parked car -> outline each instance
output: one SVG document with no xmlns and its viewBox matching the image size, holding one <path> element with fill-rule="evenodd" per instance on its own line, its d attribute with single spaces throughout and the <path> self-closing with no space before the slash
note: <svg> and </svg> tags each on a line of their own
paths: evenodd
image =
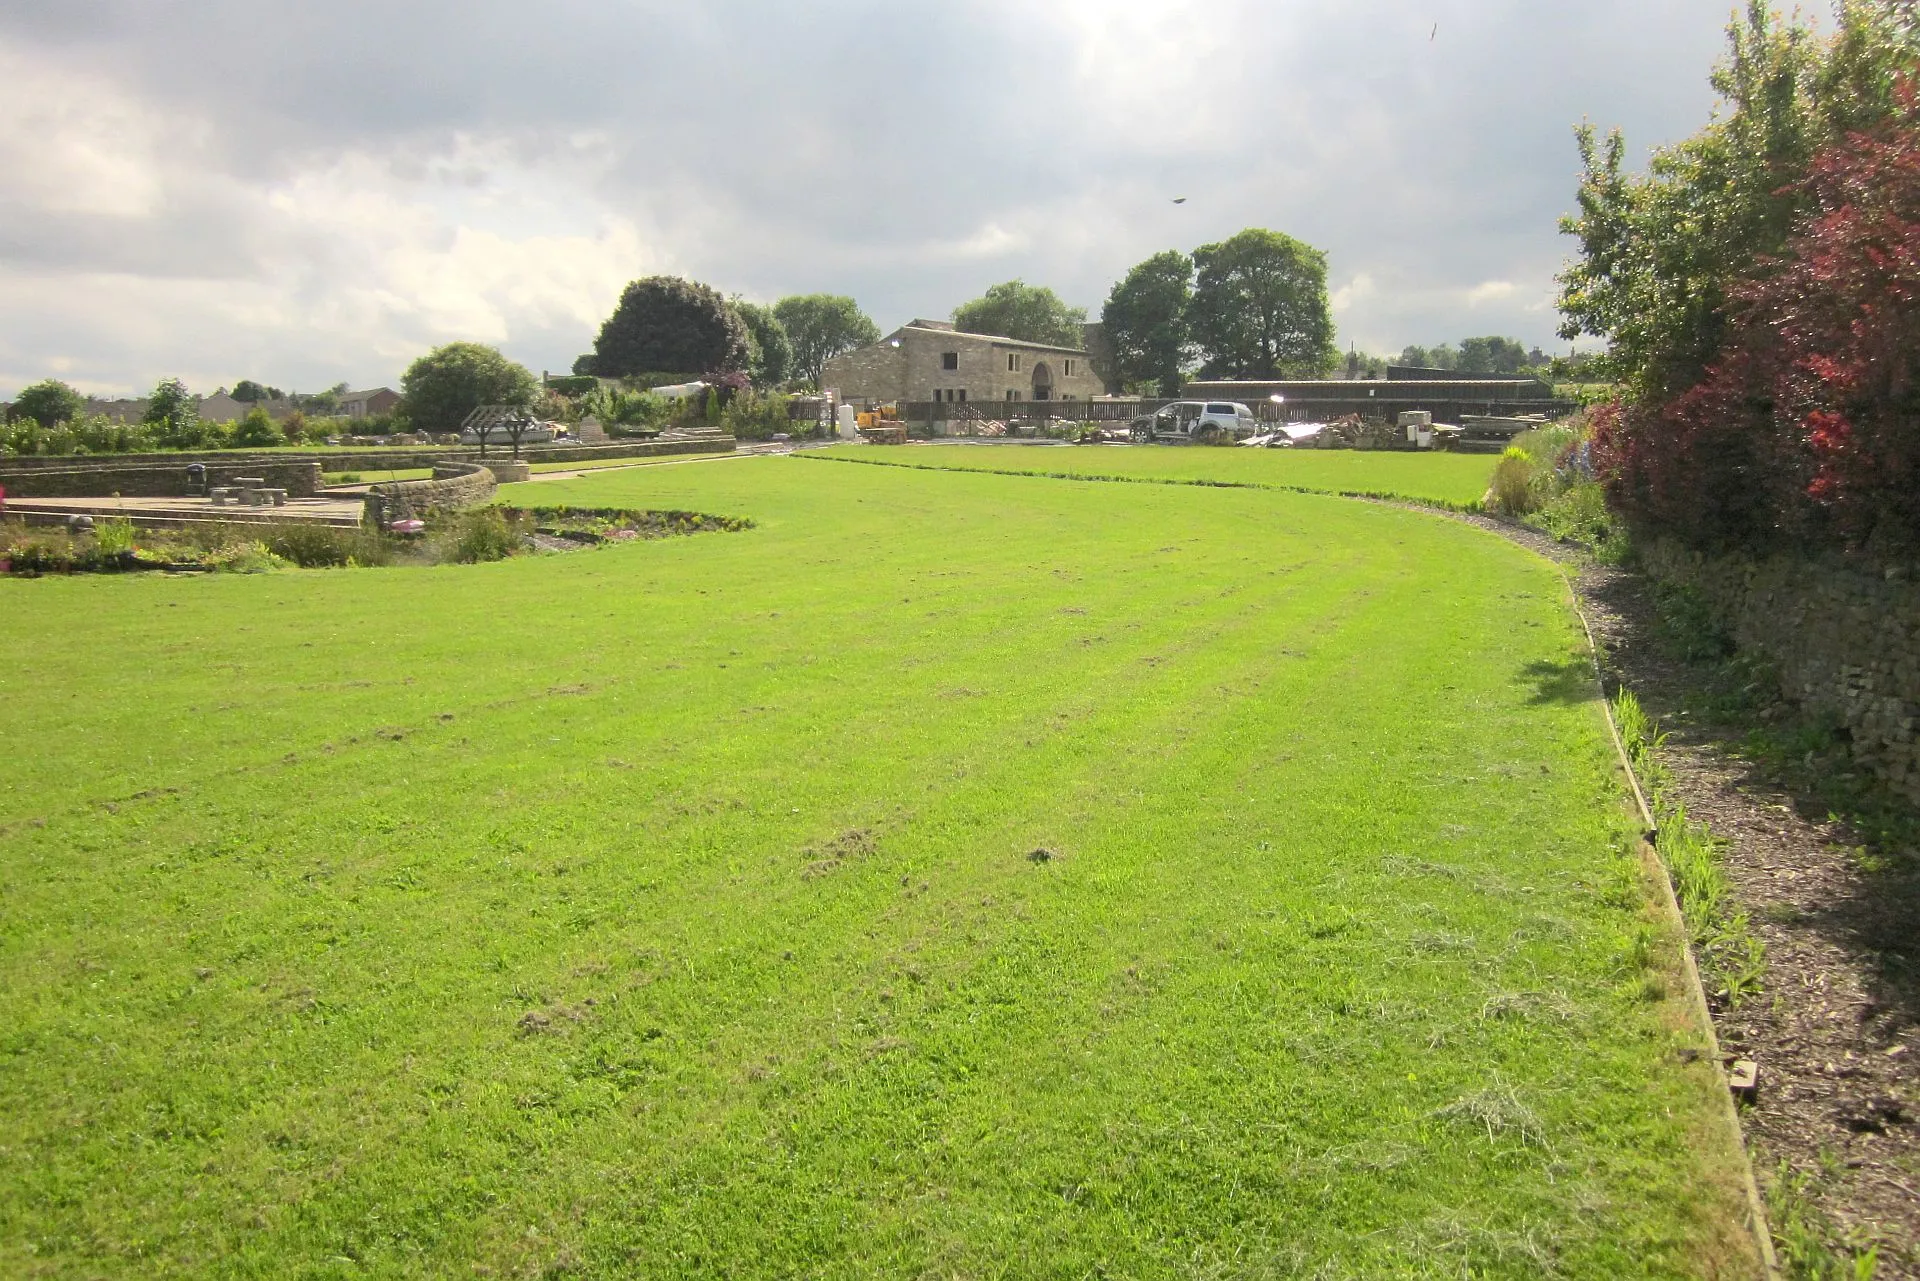
<svg viewBox="0 0 1920 1281">
<path fill-rule="evenodd" d="M 1142 442 L 1159 441 L 1186 443 L 1217 437 L 1239 440 L 1255 435 L 1259 425 L 1249 406 L 1235 402 L 1179 401 L 1165 406 L 1149 416 L 1138 417 L 1133 420 L 1131 433 L 1134 440 Z"/>
</svg>

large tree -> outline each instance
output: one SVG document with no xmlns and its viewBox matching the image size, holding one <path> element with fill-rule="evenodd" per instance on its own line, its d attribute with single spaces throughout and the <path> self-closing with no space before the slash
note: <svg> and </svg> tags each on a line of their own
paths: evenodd
<svg viewBox="0 0 1920 1281">
<path fill-rule="evenodd" d="M 1460 345 L 1458 369 L 1464 373 L 1514 375 L 1529 364 L 1529 356 L 1526 347 L 1517 340 L 1499 336 L 1486 336 L 1463 339 Z"/>
<path fill-rule="evenodd" d="M 1189 317 L 1194 339 L 1204 359 L 1203 373 L 1212 377 L 1274 378 L 1319 376 L 1333 369 L 1338 361 L 1326 281 L 1326 254 L 1282 233 L 1252 227 L 1223 242 L 1201 247 L 1194 254 L 1197 276 Z"/>
<path fill-rule="evenodd" d="M 957 329 L 964 332 L 998 336 L 1077 349 L 1084 345 L 1084 326 L 1087 319 L 1086 309 L 1069 307 L 1052 289 L 1042 286 L 1031 286 L 1018 279 L 991 286 L 984 295 L 955 309 L 951 317 Z"/>
<path fill-rule="evenodd" d="M 880 333 L 873 321 L 862 312 L 852 297 L 821 294 L 786 297 L 774 305 L 773 314 L 785 331 L 792 345 L 794 376 L 818 386 L 825 363 L 834 356 L 879 341 Z"/>
<path fill-rule="evenodd" d="M 23 389 L 8 411 L 9 421 L 29 418 L 48 428 L 70 421 L 80 416 L 84 408 L 84 399 L 76 390 L 63 382 L 49 379 Z"/>
<path fill-rule="evenodd" d="M 242 379 L 235 386 L 231 393 L 232 399 L 245 403 L 256 403 L 260 401 L 276 401 L 284 399 L 284 394 L 280 389 L 262 384 L 250 379 Z"/>
<path fill-rule="evenodd" d="M 1916 59 L 1912 6 L 1897 0 L 1868 0 L 1840 5 L 1831 37 L 1780 15 L 1762 0 L 1749 0 L 1745 17 L 1730 28 L 1730 51 L 1711 79 L 1724 104 L 1708 127 L 1675 146 L 1654 151 L 1644 176 L 1627 172 L 1625 142 L 1617 130 L 1603 141 L 1586 125 L 1576 134 L 1584 170 L 1576 215 L 1562 220 L 1562 230 L 1580 240 L 1580 255 L 1560 276 L 1561 337 L 1601 336 L 1610 342 L 1605 372 L 1625 383 L 1629 400 L 1648 401 L 1676 396 L 1705 379 L 1719 354 L 1727 325 L 1729 292 L 1781 254 L 1797 219 L 1810 208 L 1807 188 L 1800 184 L 1818 149 L 1892 117 Z"/>
<path fill-rule="evenodd" d="M 629 283 L 615 309 L 598 333 L 589 371 L 597 376 L 621 378 L 660 373 L 696 376 L 742 370 L 748 365 L 750 343 L 748 328 L 735 308 L 712 286 L 661 275 Z"/>
<path fill-rule="evenodd" d="M 747 328 L 750 340 L 749 360 L 747 370 L 754 386 L 763 390 L 780 387 L 791 375 L 794 354 L 792 344 L 784 328 L 771 308 L 737 299 L 732 303 Z"/>
<path fill-rule="evenodd" d="M 150 395 L 143 420 L 152 430 L 158 443 L 167 448 L 194 448 L 217 442 L 217 429 L 200 418 L 197 400 L 178 378 L 161 380 Z"/>
<path fill-rule="evenodd" d="M 1176 396 L 1193 352 L 1187 313 L 1192 297 L 1193 260 L 1176 250 L 1157 254 L 1135 266 L 1111 291 L 1102 313 L 1102 324 L 1112 352 L 1115 380 L 1122 385 L 1153 382 L 1162 396 Z"/>
<path fill-rule="evenodd" d="M 430 432 L 456 432 L 472 410 L 481 405 L 532 406 L 540 390 L 534 374 L 491 347 L 469 342 L 457 342 L 437 348 L 416 360 L 403 375 L 401 409 L 412 429 Z"/>
</svg>

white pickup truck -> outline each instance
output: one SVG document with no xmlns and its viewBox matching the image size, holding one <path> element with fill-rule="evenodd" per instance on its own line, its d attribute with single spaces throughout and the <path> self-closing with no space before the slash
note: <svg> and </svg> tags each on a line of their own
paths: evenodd
<svg viewBox="0 0 1920 1281">
<path fill-rule="evenodd" d="M 1134 419 L 1131 428 L 1132 438 L 1138 442 L 1189 443 L 1215 437 L 1242 439 L 1253 435 L 1258 429 L 1258 423 L 1248 405 L 1233 402 L 1179 401 L 1167 405 L 1150 415 L 1143 415 Z"/>
</svg>

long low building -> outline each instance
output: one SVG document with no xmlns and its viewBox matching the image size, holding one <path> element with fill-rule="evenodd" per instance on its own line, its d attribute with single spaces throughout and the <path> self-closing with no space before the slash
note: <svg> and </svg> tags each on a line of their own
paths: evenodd
<svg viewBox="0 0 1920 1281">
<path fill-rule="evenodd" d="M 1456 421 L 1459 416 L 1522 413 L 1553 414 L 1572 407 L 1555 399 L 1553 386 L 1538 379 L 1393 379 L 1385 380 L 1201 380 L 1188 383 L 1182 392 L 1183 398 L 1235 401 L 1247 404 L 1266 418 L 1312 419 L 1350 414 L 1385 415 L 1411 410 L 1426 410 L 1442 421 Z"/>
</svg>

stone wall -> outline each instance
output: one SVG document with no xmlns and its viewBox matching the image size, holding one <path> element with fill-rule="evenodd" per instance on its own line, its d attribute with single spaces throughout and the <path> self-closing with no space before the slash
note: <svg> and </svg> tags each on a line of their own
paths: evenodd
<svg viewBox="0 0 1920 1281">
<path fill-rule="evenodd" d="M 0 482 L 14 492 L 9 476 L 27 472 L 112 467 L 161 467 L 182 469 L 193 461 L 228 470 L 237 475 L 261 475 L 261 468 L 288 463 L 318 463 L 328 472 L 416 469 L 453 461 L 490 461 L 511 456 L 508 448 L 491 445 L 486 460 L 482 460 L 476 447 L 365 450 L 293 449 L 247 454 L 225 451 L 175 452 L 98 456 L 54 456 L 36 455 L 0 457 Z M 668 441 L 636 440 L 597 445 L 524 446 L 521 457 L 528 462 L 576 462 L 613 458 L 638 458 L 733 451 L 736 442 L 729 435 L 708 439 Z"/>
<path fill-rule="evenodd" d="M 372 486 L 365 499 L 365 521 L 378 528 L 400 520 L 422 518 L 434 511 L 459 510 L 481 505 L 492 499 L 497 491 L 497 481 L 491 469 L 476 463 L 453 463 L 434 467 L 434 479 L 385 483 Z"/>
<path fill-rule="evenodd" d="M 1834 716 L 1851 734 L 1855 757 L 1910 800 L 1920 801 L 1920 622 L 1920 588 L 1909 566 L 1878 564 L 1843 556 L 1708 557 L 1663 540 L 1640 550 L 1648 572 L 1656 580 L 1693 589 L 1712 606 L 1742 649 L 1765 656 L 1779 669 L 1783 694 L 1806 710 Z"/>
<path fill-rule="evenodd" d="M 0 460 L 0 485 L 10 496 L 23 498 L 104 497 L 116 494 L 129 497 L 172 497 L 189 495 L 188 461 L 170 461 L 166 464 L 129 464 L 116 458 L 63 458 L 64 467 L 39 466 L 16 468 L 12 464 L 18 460 Z M 205 464 L 208 485 L 225 485 L 240 477 L 259 477 L 270 487 L 285 488 L 292 497 L 312 497 L 321 485 L 321 464 L 307 460 L 236 458 L 231 456 Z"/>
</svg>

